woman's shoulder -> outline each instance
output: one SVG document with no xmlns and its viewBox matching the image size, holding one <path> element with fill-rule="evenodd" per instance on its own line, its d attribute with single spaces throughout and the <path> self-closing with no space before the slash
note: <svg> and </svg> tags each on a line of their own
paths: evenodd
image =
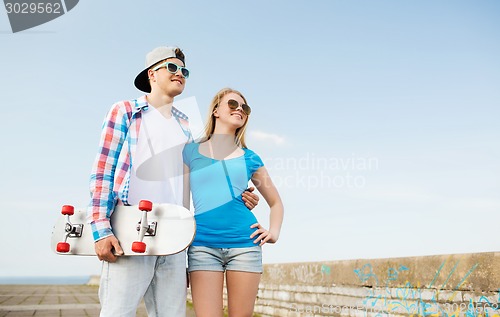
<svg viewBox="0 0 500 317">
<path fill-rule="evenodd" d="M 199 147 L 200 143 L 194 142 L 190 142 L 192 143 L 188 143 L 185 145 L 185 149 L 195 149 Z"/>
<path fill-rule="evenodd" d="M 247 148 L 243 148 L 247 162 L 251 162 L 257 167 L 263 166 L 264 164 L 261 158 L 257 153 L 252 150 Z"/>
<path fill-rule="evenodd" d="M 188 157 L 193 157 L 198 151 L 199 143 L 193 142 L 185 144 L 183 151 L 182 152 L 185 160 Z"/>
<path fill-rule="evenodd" d="M 242 148 L 245 154 L 245 156 L 259 156 L 256 152 L 248 148 Z"/>
</svg>

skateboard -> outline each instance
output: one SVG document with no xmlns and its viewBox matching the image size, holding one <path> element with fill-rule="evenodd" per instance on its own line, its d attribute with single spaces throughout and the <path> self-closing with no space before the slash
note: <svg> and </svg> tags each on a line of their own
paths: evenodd
<svg viewBox="0 0 500 317">
<path fill-rule="evenodd" d="M 143 199 L 137 206 L 116 206 L 110 220 L 112 231 L 119 241 L 125 256 L 142 255 L 168 255 L 178 253 L 186 249 L 192 242 L 194 238 L 196 225 L 192 212 L 181 206 L 170 204 L 155 204 Z M 70 205 L 64 205 L 58 218 L 53 228 L 51 239 L 51 247 L 54 252 L 63 255 L 82 255 L 95 256 L 94 241 L 91 226 L 87 222 L 87 208 L 76 209 Z"/>
</svg>

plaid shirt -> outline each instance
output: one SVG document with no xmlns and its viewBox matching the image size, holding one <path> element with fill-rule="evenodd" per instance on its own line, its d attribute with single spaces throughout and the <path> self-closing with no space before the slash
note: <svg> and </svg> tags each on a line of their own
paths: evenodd
<svg viewBox="0 0 500 317">
<path fill-rule="evenodd" d="M 110 223 L 110 218 L 115 206 L 119 204 L 128 205 L 128 196 L 131 170 L 141 122 L 142 112 L 149 106 L 145 95 L 135 100 L 118 102 L 112 106 L 105 119 L 102 130 L 98 153 L 92 169 L 90 182 L 91 202 L 87 214 L 93 233 L 94 241 L 113 235 Z M 188 124 L 188 117 L 173 106 L 172 113 L 191 143 L 192 137 Z"/>
</svg>

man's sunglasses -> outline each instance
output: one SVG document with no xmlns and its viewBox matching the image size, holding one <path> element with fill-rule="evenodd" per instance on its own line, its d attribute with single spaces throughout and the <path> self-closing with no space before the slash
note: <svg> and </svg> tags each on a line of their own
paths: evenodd
<svg viewBox="0 0 500 317">
<path fill-rule="evenodd" d="M 163 63 L 154 68 L 153 71 L 155 71 L 163 67 L 165 67 L 170 73 L 175 74 L 176 74 L 179 69 L 181 70 L 181 73 L 183 77 L 187 79 L 189 76 L 189 71 L 187 68 L 183 67 L 171 62 L 167 62 Z"/>
<path fill-rule="evenodd" d="M 240 105 L 236 100 L 230 99 L 228 101 L 228 105 L 231 110 L 236 110 Z M 243 111 L 246 115 L 250 115 L 251 111 L 251 107 L 245 104 L 241 104 L 241 107 Z"/>
</svg>

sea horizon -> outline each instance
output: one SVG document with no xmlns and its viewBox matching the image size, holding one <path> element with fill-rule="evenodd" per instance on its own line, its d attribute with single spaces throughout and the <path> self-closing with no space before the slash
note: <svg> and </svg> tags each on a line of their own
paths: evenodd
<svg viewBox="0 0 500 317">
<path fill-rule="evenodd" d="M 0 276 L 0 284 L 7 285 L 79 285 L 88 284 L 92 276 Z"/>
</svg>

